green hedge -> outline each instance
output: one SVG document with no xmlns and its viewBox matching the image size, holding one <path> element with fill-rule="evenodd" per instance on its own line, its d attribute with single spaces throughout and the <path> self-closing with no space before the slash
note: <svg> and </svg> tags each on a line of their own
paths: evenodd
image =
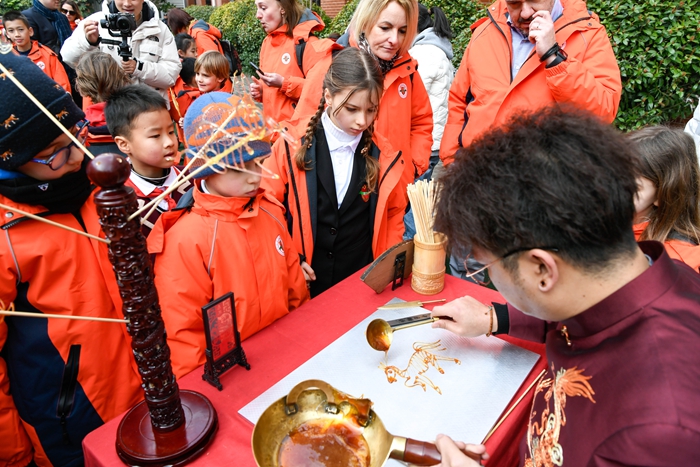
<svg viewBox="0 0 700 467">
<path fill-rule="evenodd" d="M 328 33 L 334 32 L 338 33 L 342 35 L 345 31 L 360 0 L 350 0 L 340 11 L 331 22 L 327 27 Z"/>
<path fill-rule="evenodd" d="M 210 22 L 210 17 L 215 10 L 215 7 L 206 5 L 193 5 L 185 8 L 184 9 L 189 15 L 196 19 L 200 19 L 206 22 Z"/>
</svg>

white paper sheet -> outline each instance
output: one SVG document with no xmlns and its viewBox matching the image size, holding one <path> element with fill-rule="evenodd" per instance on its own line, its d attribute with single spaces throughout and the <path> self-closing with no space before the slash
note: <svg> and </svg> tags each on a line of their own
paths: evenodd
<svg viewBox="0 0 700 467">
<path fill-rule="evenodd" d="M 321 379 L 341 391 L 356 397 L 367 397 L 374 402 L 373 408 L 389 432 L 394 435 L 432 442 L 438 433 L 446 433 L 455 439 L 478 444 L 493 426 L 537 361 L 538 355 L 494 337 L 462 338 L 444 330 L 434 329 L 428 324 L 395 332 L 386 363 L 384 353 L 372 349 L 366 341 L 365 332 L 369 322 L 377 318 L 389 320 L 426 313 L 425 309 L 417 307 L 393 310 L 378 310 L 240 410 L 240 414 L 254 423 L 267 408 L 300 382 L 310 379 Z M 380 368 L 380 363 L 406 370 L 410 358 L 415 352 L 413 346 L 415 342 L 432 343 L 439 340 L 445 350 L 431 350 L 434 355 L 459 359 L 461 364 L 446 360 L 437 361 L 445 374 L 431 366 L 424 374 L 442 391 L 441 395 L 428 385 L 424 391 L 420 386 L 407 387 L 401 378 L 393 384 L 389 383 L 384 370 Z M 385 465 L 402 465 L 391 460 Z M 403 301 L 395 298 L 388 303 Z"/>
</svg>

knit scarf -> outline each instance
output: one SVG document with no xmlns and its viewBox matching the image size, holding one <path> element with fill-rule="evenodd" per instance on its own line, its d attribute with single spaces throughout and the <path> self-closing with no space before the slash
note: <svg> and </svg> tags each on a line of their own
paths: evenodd
<svg viewBox="0 0 700 467">
<path fill-rule="evenodd" d="M 358 47 L 366 52 L 375 59 L 378 63 L 382 71 L 385 75 L 393 68 L 394 64 L 398 57 L 398 53 L 390 60 L 384 60 L 379 58 L 372 52 L 369 44 L 366 38 L 364 33 L 362 33 L 359 38 L 358 43 Z"/>
<path fill-rule="evenodd" d="M 90 159 L 86 157 L 79 171 L 67 174 L 57 180 L 42 181 L 29 177 L 22 177 L 0 180 L 0 194 L 15 202 L 24 204 L 45 206 L 50 212 L 59 214 L 77 212 L 85 202 L 94 188 L 86 174 L 86 169 Z"/>
<path fill-rule="evenodd" d="M 46 7 L 38 0 L 33 0 L 33 8 L 39 13 L 52 23 L 58 35 L 59 43 L 62 46 L 65 41 L 71 36 L 72 32 L 70 24 L 65 15 L 56 10 L 51 10 Z"/>
</svg>

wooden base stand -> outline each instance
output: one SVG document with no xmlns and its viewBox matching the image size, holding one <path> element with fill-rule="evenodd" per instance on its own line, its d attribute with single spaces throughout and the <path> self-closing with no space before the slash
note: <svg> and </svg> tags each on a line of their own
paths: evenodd
<svg viewBox="0 0 700 467">
<path fill-rule="evenodd" d="M 180 394 L 182 406 L 185 416 L 185 423 L 176 429 L 168 432 L 162 433 L 154 431 L 148 407 L 144 401 L 132 408 L 122 420 L 117 431 L 116 449 L 120 459 L 128 465 L 135 466 L 180 466 L 185 464 L 201 454 L 213 439 L 218 427 L 218 421 L 216 413 L 209 399 L 198 393 L 181 389 Z"/>
</svg>

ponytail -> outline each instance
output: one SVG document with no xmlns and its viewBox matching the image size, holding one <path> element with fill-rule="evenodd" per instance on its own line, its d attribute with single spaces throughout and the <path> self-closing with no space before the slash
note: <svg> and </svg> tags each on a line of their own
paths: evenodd
<svg viewBox="0 0 700 467">
<path fill-rule="evenodd" d="M 454 36 L 450 26 L 449 21 L 442 9 L 436 6 L 430 7 L 430 12 L 434 18 L 433 25 L 434 33 L 439 37 L 451 40 Z"/>
</svg>

